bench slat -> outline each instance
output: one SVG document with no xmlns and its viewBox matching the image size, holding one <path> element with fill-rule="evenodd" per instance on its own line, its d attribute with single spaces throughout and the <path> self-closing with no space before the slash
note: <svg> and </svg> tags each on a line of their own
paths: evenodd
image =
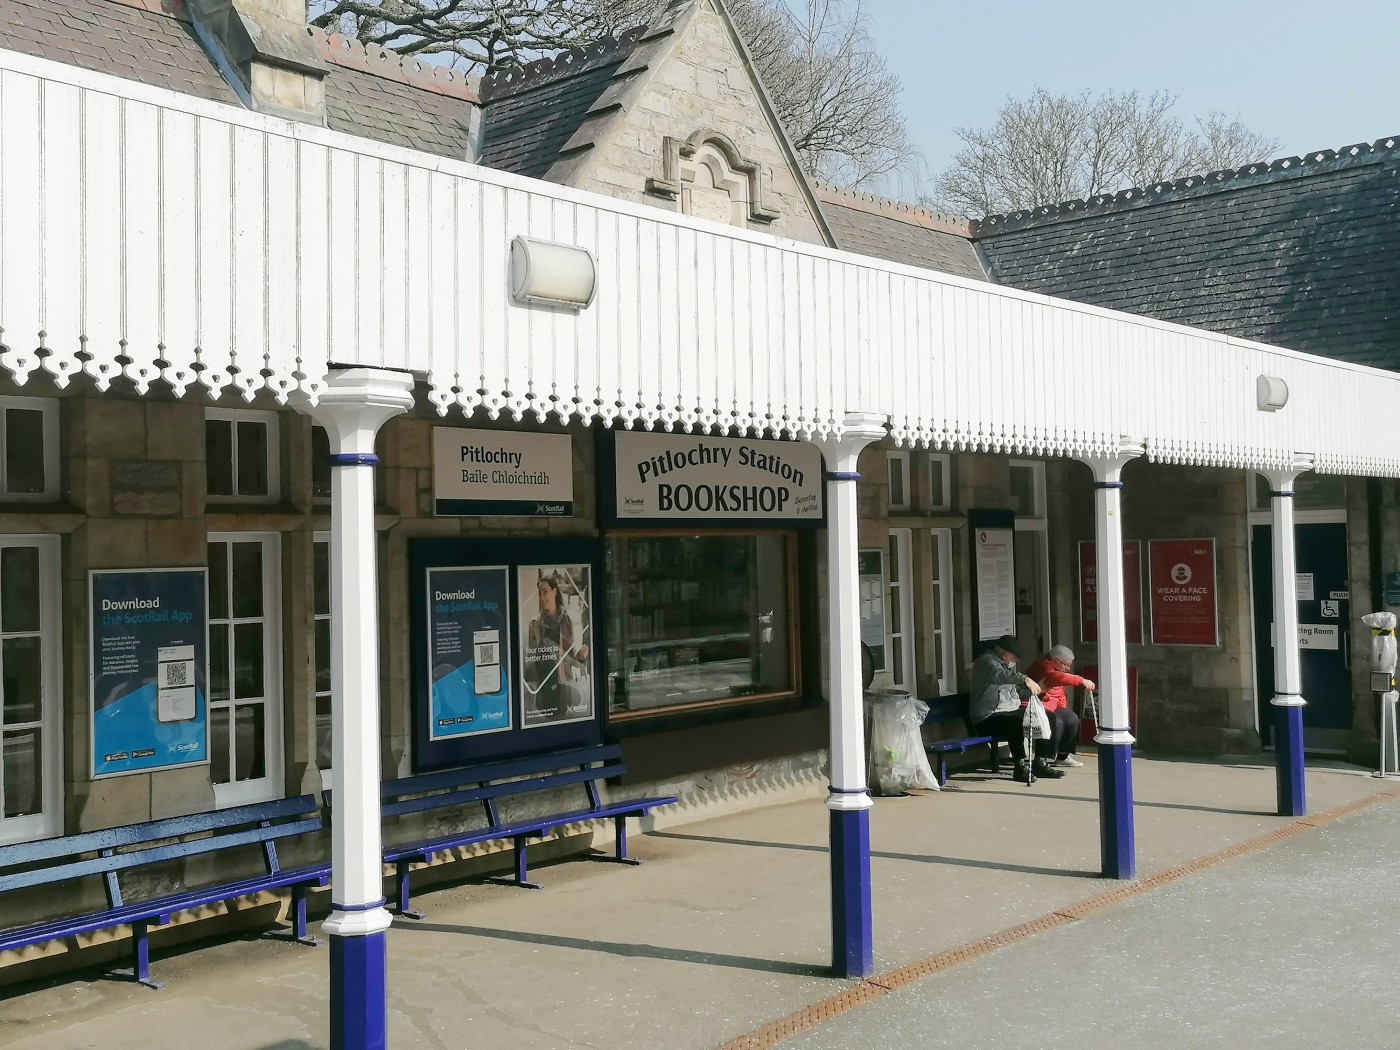
<svg viewBox="0 0 1400 1050">
<path fill-rule="evenodd" d="M 388 799 L 411 793 L 415 794 L 480 784 L 490 781 L 529 777 L 575 766 L 613 761 L 621 758 L 621 748 L 617 745 L 601 745 L 526 758 L 506 760 L 475 766 L 418 775 L 385 782 L 381 789 L 381 797 Z"/>
<path fill-rule="evenodd" d="M 532 792 L 564 787 L 610 776 L 620 776 L 626 772 L 626 767 L 619 764 L 583 770 L 576 769 L 559 772 L 543 778 L 510 781 L 503 783 L 484 784 L 461 791 L 407 798 L 381 805 L 382 816 L 400 816 L 466 804 L 487 799 L 497 799 Z"/>
<path fill-rule="evenodd" d="M 209 837 L 145 848 L 131 852 L 71 862 L 0 875 L 0 893 L 16 889 L 67 881 L 89 875 L 113 872 L 165 861 L 219 851 L 235 846 L 252 844 L 322 830 L 322 822 L 319 814 L 314 817 L 270 826 L 219 834 Z"/>
<path fill-rule="evenodd" d="M 152 841 L 211 831 L 267 820 L 272 821 L 316 812 L 318 807 L 315 796 L 308 794 L 292 798 L 252 804 L 217 811 L 166 818 L 148 822 L 86 832 L 68 836 L 0 846 L 0 868 L 32 863 L 106 849 L 114 849 Z"/>
</svg>

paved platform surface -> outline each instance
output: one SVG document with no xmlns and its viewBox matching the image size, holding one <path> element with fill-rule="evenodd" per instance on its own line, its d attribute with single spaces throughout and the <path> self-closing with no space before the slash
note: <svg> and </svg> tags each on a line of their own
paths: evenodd
<svg viewBox="0 0 1400 1050">
<path fill-rule="evenodd" d="M 612 1050 L 713 1050 L 842 991 L 858 992 L 864 984 L 829 977 L 827 814 L 815 784 L 811 800 L 722 817 L 633 838 L 633 852 L 649 862 L 636 869 L 574 861 L 538 867 L 543 892 L 472 882 L 425 893 L 417 901 L 429 914 L 423 922 L 398 921 L 390 932 L 390 1044 L 396 1050 L 484 1048 L 608 1048 Z M 1059 781 L 1040 781 L 1030 791 L 1004 777 L 959 775 L 943 793 L 879 800 L 871 818 L 877 971 L 889 972 L 1101 895 L 1120 885 L 1098 878 L 1097 779 L 1093 759 Z M 155 950 L 154 971 L 170 985 L 160 993 L 88 974 L 46 986 L 0 990 L 0 1046 L 29 1050 L 99 1047 L 115 1050 L 306 1050 L 326 1046 L 327 953 L 267 939 L 240 938 L 189 949 Z M 1275 815 L 1272 766 L 1252 761 L 1177 761 L 1139 758 L 1134 762 L 1139 874 L 1151 876 L 1294 824 Z M 1319 763 L 1308 770 L 1309 810 L 1315 814 L 1400 788 L 1351 767 Z M 1286 853 L 1324 832 L 1314 828 L 1288 840 Z M 1143 944 L 1135 959 L 1146 966 L 1161 948 Z M 1005 948 L 975 965 L 997 967 L 1010 954 Z"/>
</svg>

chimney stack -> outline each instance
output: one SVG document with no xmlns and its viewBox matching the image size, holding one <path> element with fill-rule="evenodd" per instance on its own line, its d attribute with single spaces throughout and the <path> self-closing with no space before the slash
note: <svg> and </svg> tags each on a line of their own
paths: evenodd
<svg viewBox="0 0 1400 1050">
<path fill-rule="evenodd" d="M 197 34 L 218 64 L 225 77 L 253 110 L 316 124 L 325 124 L 324 78 L 328 68 L 307 31 L 305 0 L 186 0 Z"/>
</svg>

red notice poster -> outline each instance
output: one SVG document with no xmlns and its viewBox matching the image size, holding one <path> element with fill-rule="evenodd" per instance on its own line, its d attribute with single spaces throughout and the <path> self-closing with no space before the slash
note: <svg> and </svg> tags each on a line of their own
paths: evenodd
<svg viewBox="0 0 1400 1050">
<path fill-rule="evenodd" d="M 1141 541 L 1124 541 L 1123 546 L 1123 571 L 1125 598 L 1125 618 L 1127 641 L 1131 644 L 1141 644 L 1143 640 L 1143 618 L 1141 577 Z M 1087 642 L 1097 642 L 1097 586 L 1096 549 L 1094 541 L 1079 541 L 1080 620 L 1080 639 Z"/>
<path fill-rule="evenodd" d="M 1213 538 L 1149 541 L 1149 568 L 1152 640 L 1155 645 L 1215 646 L 1219 644 L 1215 571 L 1215 542 Z"/>
</svg>

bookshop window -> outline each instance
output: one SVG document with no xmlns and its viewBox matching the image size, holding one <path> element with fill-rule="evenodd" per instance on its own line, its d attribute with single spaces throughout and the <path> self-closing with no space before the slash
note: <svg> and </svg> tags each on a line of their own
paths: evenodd
<svg viewBox="0 0 1400 1050">
<path fill-rule="evenodd" d="M 796 688 L 793 600 L 794 537 L 785 533 L 740 534 L 714 533 L 703 535 L 658 535 L 609 538 L 606 545 L 609 627 L 607 660 L 609 713 L 614 718 L 791 695 Z"/>
</svg>

